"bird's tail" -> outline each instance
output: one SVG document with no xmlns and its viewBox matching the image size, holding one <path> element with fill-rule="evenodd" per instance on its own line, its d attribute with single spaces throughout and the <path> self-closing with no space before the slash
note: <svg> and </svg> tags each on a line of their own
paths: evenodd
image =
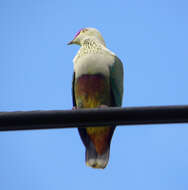
<svg viewBox="0 0 188 190">
<path fill-rule="evenodd" d="M 107 166 L 109 158 L 110 150 L 111 139 L 114 131 L 115 130 L 115 126 L 113 126 L 108 128 L 104 127 L 92 128 L 93 127 L 87 128 L 78 128 L 80 136 L 86 148 L 86 156 L 85 154 L 86 165 L 91 167 L 94 168 L 99 168 L 103 169 Z"/>
<path fill-rule="evenodd" d="M 101 154 L 97 153 L 94 146 L 90 146 L 86 148 L 86 165 L 90 167 L 95 168 L 104 169 L 108 163 L 110 150 L 110 146 Z"/>
</svg>

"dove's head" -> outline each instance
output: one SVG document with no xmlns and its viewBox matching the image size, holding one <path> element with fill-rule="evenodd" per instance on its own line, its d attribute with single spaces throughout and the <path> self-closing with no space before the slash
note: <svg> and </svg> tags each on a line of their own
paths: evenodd
<svg viewBox="0 0 188 190">
<path fill-rule="evenodd" d="M 104 45 L 105 47 L 105 43 L 104 40 L 102 36 L 98 30 L 94 28 L 82 28 L 84 29 L 80 29 L 76 34 L 74 38 L 71 42 L 68 43 L 68 45 L 74 44 L 81 45 L 83 44 L 84 40 L 90 39 L 98 42 Z"/>
</svg>

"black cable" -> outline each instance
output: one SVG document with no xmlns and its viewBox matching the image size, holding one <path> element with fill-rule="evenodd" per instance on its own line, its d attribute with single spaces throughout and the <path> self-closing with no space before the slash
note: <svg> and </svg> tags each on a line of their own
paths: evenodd
<svg viewBox="0 0 188 190">
<path fill-rule="evenodd" d="M 161 106 L 139 107 L 115 108 L 86 109 L 71 110 L 67 110 L 59 111 L 61 110 L 45 111 L 30 111 L 8 112 L 0 112 L 0 131 L 22 130 L 45 129 L 68 128 L 78 127 L 93 126 L 125 125 L 155 124 L 188 123 L 188 105 L 182 105 L 180 106 Z"/>
</svg>

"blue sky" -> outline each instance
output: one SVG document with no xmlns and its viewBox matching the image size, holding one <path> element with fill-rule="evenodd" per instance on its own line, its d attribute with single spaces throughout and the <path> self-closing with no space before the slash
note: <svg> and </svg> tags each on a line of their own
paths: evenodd
<svg viewBox="0 0 188 190">
<path fill-rule="evenodd" d="M 108 48 L 117 54 L 124 64 L 125 76 L 125 89 L 123 106 L 174 105 L 188 104 L 188 36 L 187 13 L 188 2 L 184 0 L 162 0 L 154 1 L 144 0 L 88 1 L 56 0 L 52 1 L 20 0 L 0 0 L 0 111 L 72 109 L 71 84 L 73 67 L 72 60 L 79 47 L 66 45 L 80 28 L 87 27 L 95 27 L 100 30 L 106 42 Z M 96 170 L 86 167 L 84 161 L 84 149 L 76 129 L 6 132 L 0 132 L 0 190 L 31 190 L 94 189 L 165 190 L 188 189 L 188 137 L 188 125 L 172 124 L 174 125 L 157 125 L 118 127 L 115 132 L 112 142 L 109 166 L 104 170 Z"/>
</svg>

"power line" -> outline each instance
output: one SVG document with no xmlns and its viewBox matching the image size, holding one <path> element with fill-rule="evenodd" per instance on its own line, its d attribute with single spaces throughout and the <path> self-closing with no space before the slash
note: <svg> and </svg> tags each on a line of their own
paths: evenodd
<svg viewBox="0 0 188 190">
<path fill-rule="evenodd" d="M 61 110 L 41 111 L 28 111 L 6 112 L 0 112 L 0 131 L 24 130 L 43 129 L 71 128 L 77 127 L 96 126 L 121 125 L 130 125 L 153 124 L 159 124 L 182 123 L 188 123 L 188 105 L 183 105 L 181 106 L 160 106 L 138 107 L 116 108 L 113 107 L 109 108 L 89 109 L 67 110 L 59 111 Z"/>
</svg>

